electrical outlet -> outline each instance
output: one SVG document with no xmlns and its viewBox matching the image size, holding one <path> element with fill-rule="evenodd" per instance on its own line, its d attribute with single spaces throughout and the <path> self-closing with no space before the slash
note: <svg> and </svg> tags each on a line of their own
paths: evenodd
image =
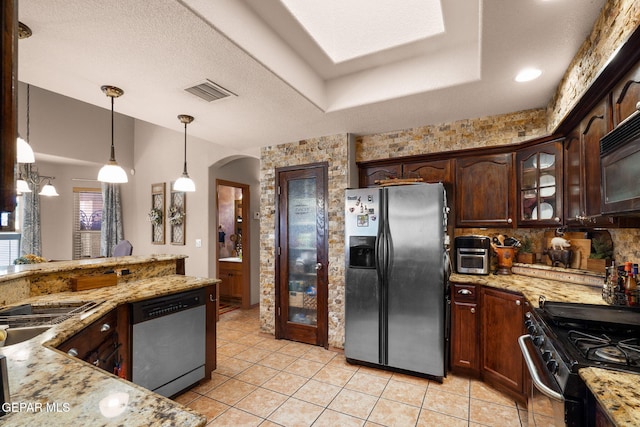
<svg viewBox="0 0 640 427">
<path fill-rule="evenodd" d="M 202 239 L 196 239 L 195 242 L 195 247 L 202 247 Z"/>
<path fill-rule="evenodd" d="M 260 213 L 259 211 L 255 211 L 254 214 L 254 216 L 253 216 L 255 220 L 259 220 L 260 218 Z"/>
</svg>

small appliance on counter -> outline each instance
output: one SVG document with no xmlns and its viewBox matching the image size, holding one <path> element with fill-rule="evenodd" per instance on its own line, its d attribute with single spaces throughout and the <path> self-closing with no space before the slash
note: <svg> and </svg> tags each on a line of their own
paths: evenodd
<svg viewBox="0 0 640 427">
<path fill-rule="evenodd" d="M 490 268 L 490 256 L 491 240 L 488 236 L 471 235 L 467 236 L 459 236 L 454 239 L 456 268 L 457 273 L 464 274 L 469 274 L 488 275 Z"/>
</svg>

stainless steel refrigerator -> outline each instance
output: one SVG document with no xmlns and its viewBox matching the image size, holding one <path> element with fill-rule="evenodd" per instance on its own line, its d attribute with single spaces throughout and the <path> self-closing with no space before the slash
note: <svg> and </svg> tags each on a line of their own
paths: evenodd
<svg viewBox="0 0 640 427">
<path fill-rule="evenodd" d="M 345 229 L 346 262 L 345 333 L 345 357 L 351 362 L 359 362 L 423 374 L 441 379 L 446 373 L 449 309 L 446 288 L 449 262 L 445 244 L 447 220 L 446 193 L 443 184 L 419 184 L 346 190 Z"/>
</svg>

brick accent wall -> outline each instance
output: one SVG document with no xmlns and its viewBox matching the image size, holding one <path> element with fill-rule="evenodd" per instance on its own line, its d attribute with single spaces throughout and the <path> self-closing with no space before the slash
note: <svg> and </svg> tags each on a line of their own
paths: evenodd
<svg viewBox="0 0 640 427">
<path fill-rule="evenodd" d="M 344 342 L 344 205 L 344 191 L 347 187 L 348 167 L 348 134 L 315 138 L 292 143 L 261 148 L 261 201 L 260 246 L 260 322 L 262 332 L 275 334 L 275 218 L 277 198 L 276 194 L 275 169 L 279 167 L 302 165 L 319 162 L 328 162 L 328 235 L 329 243 L 328 256 L 329 260 L 328 283 L 328 341 L 330 346 L 343 348 Z"/>
<path fill-rule="evenodd" d="M 576 104 L 593 82 L 617 49 L 631 34 L 640 24 L 640 3 L 636 0 L 609 0 L 605 4 L 595 23 L 592 31 L 580 48 L 567 70 L 547 108 L 547 118 L 549 131 L 553 131 Z"/>
</svg>

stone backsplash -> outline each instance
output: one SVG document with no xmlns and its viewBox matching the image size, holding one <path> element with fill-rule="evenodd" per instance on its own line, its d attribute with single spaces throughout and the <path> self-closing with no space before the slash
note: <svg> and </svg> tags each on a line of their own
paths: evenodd
<svg viewBox="0 0 640 427">
<path fill-rule="evenodd" d="M 333 136 L 314 138 L 293 143 L 261 148 L 261 204 L 260 244 L 260 322 L 262 331 L 275 334 L 275 223 L 277 199 L 276 195 L 275 168 L 297 165 L 303 165 L 320 162 L 328 162 L 328 238 L 329 242 L 328 259 L 329 263 L 328 274 L 328 341 L 330 346 L 343 348 L 344 338 L 344 191 L 348 186 L 348 134 L 342 134 Z"/>
<path fill-rule="evenodd" d="M 609 0 L 605 4 L 595 23 L 592 31 L 582 45 L 567 69 L 565 74 L 547 108 L 547 119 L 549 132 L 553 131 L 576 104 L 596 78 L 618 48 L 640 24 L 640 3 L 636 0 Z"/>
</svg>

